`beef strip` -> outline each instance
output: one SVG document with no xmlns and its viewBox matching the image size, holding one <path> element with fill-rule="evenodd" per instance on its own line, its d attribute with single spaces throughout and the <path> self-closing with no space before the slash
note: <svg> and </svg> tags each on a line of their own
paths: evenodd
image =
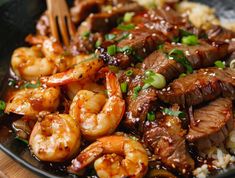
<svg viewBox="0 0 235 178">
<path fill-rule="evenodd" d="M 232 102 L 230 99 L 226 98 L 220 98 L 211 102 L 207 105 L 198 109 L 196 109 L 193 113 L 193 118 L 191 118 L 191 121 L 189 131 L 186 138 L 190 142 L 194 142 L 197 147 L 200 151 L 207 149 L 213 146 L 217 146 L 221 144 L 225 139 L 233 128 L 233 119 Z"/>
<path fill-rule="evenodd" d="M 81 23 L 84 20 L 92 13 L 97 13 L 101 11 L 101 7 L 102 3 L 101 1 L 93 0 L 88 0 L 79 2 L 75 1 L 75 3 L 74 7 L 71 8 L 71 18 L 74 23 L 77 24 Z"/>
<path fill-rule="evenodd" d="M 208 30 L 207 34 L 209 39 L 213 40 L 214 41 L 225 42 L 229 43 L 229 53 L 231 53 L 235 51 L 235 40 L 234 42 L 235 36 L 235 32 L 232 31 L 224 28 L 220 26 L 213 26 L 213 28 L 209 30 Z"/>
<path fill-rule="evenodd" d="M 223 70 L 216 68 L 208 68 L 206 69 L 201 69 L 195 73 L 186 76 L 175 80 L 168 86 L 165 89 L 157 91 L 159 99 L 167 103 L 174 104 L 176 103 L 184 107 L 187 106 L 195 105 L 199 104 L 203 102 L 212 100 L 221 95 L 225 97 L 230 97 L 235 100 L 235 71 L 229 68 Z"/>
<path fill-rule="evenodd" d="M 181 121 L 179 118 L 170 116 L 165 116 L 163 118 L 153 122 L 146 122 L 145 126 L 144 139 L 145 143 L 151 148 L 156 156 L 161 160 L 163 164 L 169 168 L 174 169 L 181 173 L 182 174 L 186 174 L 194 169 L 194 161 L 191 157 L 186 147 L 185 137 L 186 133 L 186 130 L 183 130 L 181 125 Z"/>
<path fill-rule="evenodd" d="M 87 19 L 86 22 L 87 25 L 86 26 L 89 31 L 94 32 L 107 32 L 111 30 L 113 28 L 118 25 L 118 19 L 123 16 L 126 12 L 139 12 L 144 10 L 144 8 L 137 3 L 130 3 L 128 4 L 122 5 L 115 8 L 110 12 L 104 12 L 90 15 Z"/>
<path fill-rule="evenodd" d="M 226 43 L 214 44 L 211 45 L 203 41 L 200 41 L 200 45 L 193 46 L 179 45 L 173 45 L 169 43 L 164 44 L 164 49 L 161 51 L 156 51 L 151 54 L 146 58 L 145 59 L 142 65 L 143 70 L 150 69 L 165 76 L 166 80 L 170 81 L 181 74 L 181 73 L 185 72 L 185 70 L 183 66 L 175 61 L 176 60 L 169 60 L 166 54 L 170 52 L 173 49 L 178 49 L 183 51 L 187 57 L 193 68 L 194 69 L 198 69 L 203 67 L 207 67 L 213 65 L 215 61 L 225 57 L 227 53 L 227 49 L 228 45 Z"/>
</svg>

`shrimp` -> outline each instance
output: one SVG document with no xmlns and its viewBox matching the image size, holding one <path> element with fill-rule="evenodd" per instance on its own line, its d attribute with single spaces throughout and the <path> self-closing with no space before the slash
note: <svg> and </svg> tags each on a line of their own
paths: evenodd
<svg viewBox="0 0 235 178">
<path fill-rule="evenodd" d="M 42 161 L 57 162 L 62 162 L 70 158 L 78 153 L 80 145 L 80 131 L 75 121 L 72 117 L 67 114 L 50 114 L 43 117 L 41 121 L 38 121 L 35 125 L 30 136 L 29 143 L 32 152 L 36 157 Z"/>
<path fill-rule="evenodd" d="M 95 93 L 91 91 L 85 90 L 80 90 L 74 98 L 72 103 L 70 107 L 70 115 L 77 119 L 81 129 L 82 135 L 88 140 L 94 140 L 97 138 L 108 135 L 114 132 L 121 120 L 123 116 L 125 109 L 125 102 L 122 98 L 122 95 L 118 81 L 114 73 L 108 73 L 106 76 L 106 86 L 108 93 L 108 100 L 103 93 Z"/>
<path fill-rule="evenodd" d="M 68 70 L 64 72 L 58 73 L 48 77 L 43 77 L 41 78 L 41 82 L 46 84 L 48 86 L 56 86 L 65 85 L 69 83 L 79 81 L 90 78 L 95 75 L 98 71 L 103 65 L 103 61 L 93 56 L 94 57 L 92 57 L 81 62 L 75 65 L 74 68 Z"/>
<path fill-rule="evenodd" d="M 41 111 L 45 111 L 52 112 L 56 111 L 57 108 L 59 104 L 60 93 L 60 89 L 57 87 L 49 87 L 47 88 L 41 87 L 37 88 L 27 88 L 18 90 L 12 93 L 8 100 L 7 101 L 5 111 L 5 113 L 13 113 L 28 116 L 36 116 Z"/>
<path fill-rule="evenodd" d="M 55 40 L 52 38 L 48 38 L 31 37 L 33 42 L 37 44 L 38 42 L 38 45 L 30 47 L 23 47 L 16 49 L 13 53 L 11 60 L 11 64 L 12 68 L 16 75 L 26 80 L 34 80 L 39 78 L 42 76 L 48 76 L 54 74 L 58 72 L 62 72 L 66 70 L 78 62 L 82 60 L 77 57 L 74 57 L 70 55 L 65 54 L 65 52 L 61 45 Z"/>
<path fill-rule="evenodd" d="M 87 80 L 81 81 L 69 83 L 70 84 L 66 85 L 66 92 L 68 96 L 72 101 L 74 97 L 75 97 L 79 90 L 88 90 L 92 91 L 96 93 L 104 93 L 105 89 L 105 86 L 103 85 L 98 84 L 95 82 L 89 79 Z"/>
<path fill-rule="evenodd" d="M 90 145 L 84 150 L 73 160 L 72 159 L 72 164 L 68 167 L 68 171 L 72 173 L 77 173 L 84 168 L 90 164 L 94 161 L 94 167 L 97 173 L 100 178 L 113 178 L 126 177 L 139 178 L 143 177 L 146 173 L 148 168 L 148 157 L 146 152 L 142 145 L 137 141 L 125 136 L 116 136 L 112 135 L 98 139 L 98 140 Z"/>
</svg>

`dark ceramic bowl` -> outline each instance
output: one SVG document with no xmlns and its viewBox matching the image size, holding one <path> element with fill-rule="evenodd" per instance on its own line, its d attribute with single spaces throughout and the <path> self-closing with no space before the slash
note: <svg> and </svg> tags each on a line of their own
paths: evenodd
<svg viewBox="0 0 235 178">
<path fill-rule="evenodd" d="M 4 86 L 4 82 L 6 82 L 6 74 L 8 73 L 10 58 L 13 50 L 18 47 L 23 45 L 25 36 L 30 33 L 34 33 L 36 21 L 45 9 L 46 7 L 44 0 L 0 0 L 0 84 L 0 96 L 2 96 L 5 89 Z M 66 178 L 77 177 L 73 175 L 68 175 L 64 170 L 65 167 L 58 165 L 54 165 L 48 164 L 38 161 L 32 157 L 26 145 L 19 141 L 15 139 L 14 133 L 8 131 L 12 128 L 8 125 L 12 118 L 0 118 L 0 149 L 6 153 L 18 162 L 42 177 L 55 178 L 59 178 L 63 177 Z M 235 0 L 193 0 L 195 1 L 204 3 L 214 7 L 217 9 L 217 15 L 223 20 L 231 20 L 235 21 Z M 231 169 L 224 173 L 219 175 L 218 178 L 228 178 L 235 177 L 235 169 Z"/>
</svg>

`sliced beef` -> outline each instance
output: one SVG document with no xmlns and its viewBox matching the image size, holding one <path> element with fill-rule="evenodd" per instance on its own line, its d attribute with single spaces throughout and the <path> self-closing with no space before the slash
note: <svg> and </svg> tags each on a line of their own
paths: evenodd
<svg viewBox="0 0 235 178">
<path fill-rule="evenodd" d="M 98 0 L 87 0 L 83 1 L 80 2 L 76 1 L 74 7 L 71 8 L 71 17 L 73 22 L 77 24 L 81 23 L 84 20 L 92 13 L 97 13 L 101 11 L 101 8 L 102 2 Z"/>
<path fill-rule="evenodd" d="M 187 130 L 182 129 L 181 122 L 180 118 L 170 116 L 166 116 L 161 119 L 153 122 L 147 122 L 145 126 L 144 139 L 145 143 L 151 148 L 156 156 L 161 160 L 163 164 L 169 168 L 174 169 L 176 169 L 179 173 L 184 174 L 186 174 L 194 169 L 194 161 L 191 157 L 186 147 L 185 139 L 186 131 Z"/>
<path fill-rule="evenodd" d="M 224 28 L 220 26 L 215 26 L 207 32 L 208 38 L 214 41 L 225 42 L 229 43 L 229 53 L 231 53 L 235 51 L 235 40 L 234 42 L 235 36 L 235 32 L 232 31 Z"/>
<path fill-rule="evenodd" d="M 176 103 L 184 107 L 187 106 L 195 105 L 199 104 L 203 102 L 212 100 L 221 95 L 225 97 L 230 97 L 235 100 L 235 71 L 229 68 L 223 70 L 216 68 L 208 68 L 206 69 L 202 69 L 193 74 L 188 75 L 185 77 L 180 78 L 175 80 L 166 88 L 160 91 L 161 90 L 157 90 L 159 99 L 167 103 L 174 104 Z"/>
<path fill-rule="evenodd" d="M 104 12 L 96 14 L 93 14 L 88 17 L 86 21 L 87 25 L 87 29 L 92 32 L 107 32 L 118 25 L 118 19 L 123 16 L 126 12 L 139 12 L 144 10 L 144 8 L 137 3 L 131 3 L 129 4 L 121 5 L 119 8 L 119 6 L 115 8 L 110 12 Z"/>
<path fill-rule="evenodd" d="M 187 140 L 190 142 L 194 142 L 197 147 L 201 151 L 209 148 L 213 146 L 217 146 L 221 144 L 225 139 L 233 128 L 233 121 L 232 100 L 231 100 L 227 98 L 220 98 L 211 102 L 207 105 L 198 109 L 196 109 L 193 113 L 193 118 L 191 118 L 191 121 L 189 131 L 187 135 Z"/>
<path fill-rule="evenodd" d="M 178 76 L 185 71 L 184 67 L 179 63 L 174 60 L 169 60 L 166 54 L 161 51 L 155 51 L 146 58 L 145 59 L 143 62 L 142 67 L 144 70 L 148 70 L 149 69 L 154 71 L 154 72 L 162 74 L 167 79 L 165 80 L 170 81 L 174 78 Z"/>
<path fill-rule="evenodd" d="M 201 40 L 198 42 L 201 44 L 193 46 L 181 45 L 174 45 L 167 43 L 164 46 L 164 52 L 168 53 L 169 52 L 174 49 L 182 50 L 194 69 L 199 69 L 203 67 L 208 67 L 212 65 L 214 65 L 214 63 L 216 60 L 220 60 L 224 58 L 228 53 L 228 44 L 223 42 L 212 42 L 212 43 Z"/>
</svg>

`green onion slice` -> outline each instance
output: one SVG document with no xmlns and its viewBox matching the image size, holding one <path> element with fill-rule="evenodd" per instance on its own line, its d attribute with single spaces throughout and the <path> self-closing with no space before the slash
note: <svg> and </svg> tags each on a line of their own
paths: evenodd
<svg viewBox="0 0 235 178">
<path fill-rule="evenodd" d="M 129 12 L 125 13 L 125 14 L 123 18 L 123 21 L 125 22 L 129 22 L 133 19 L 131 18 L 136 14 L 133 12 Z"/>
<path fill-rule="evenodd" d="M 142 87 L 140 86 L 138 86 L 134 88 L 133 93 L 134 91 L 133 96 L 135 100 L 138 96 L 138 93 L 141 91 Z"/>
<path fill-rule="evenodd" d="M 148 112 L 147 117 L 148 121 L 152 121 L 150 122 L 155 121 L 156 117 L 155 119 L 155 114 L 152 110 L 151 112 Z"/>
<path fill-rule="evenodd" d="M 121 87 L 120 85 L 122 93 L 127 93 L 127 82 L 125 82 L 121 83 Z"/>
<path fill-rule="evenodd" d="M 224 62 L 223 62 L 219 60 L 216 60 L 218 61 L 214 61 L 216 62 L 214 63 L 216 67 L 223 69 L 225 68 L 225 66 Z"/>
<path fill-rule="evenodd" d="M 128 70 L 125 72 L 126 76 L 129 76 L 133 75 L 133 70 Z"/>
<path fill-rule="evenodd" d="M 198 42 L 198 37 L 195 35 L 192 35 L 188 36 L 184 36 L 181 41 L 182 43 L 188 45 L 193 46 L 191 45 L 196 45 L 200 42 Z"/>
<path fill-rule="evenodd" d="M 124 25 L 125 24 L 121 24 L 117 26 L 117 29 L 126 31 L 131 30 L 135 28 L 135 25 L 134 24 L 130 24 Z"/>
<path fill-rule="evenodd" d="M 170 51 L 168 55 L 168 57 L 169 59 L 173 59 L 179 63 L 186 68 L 187 72 L 188 73 L 192 73 L 193 71 L 193 69 L 191 64 L 188 60 L 184 54 L 184 52 L 182 50 L 174 49 Z"/>
<path fill-rule="evenodd" d="M 107 52 L 109 55 L 115 55 L 117 52 L 117 46 L 115 45 L 110 45 L 109 47 L 108 45 Z"/>
<path fill-rule="evenodd" d="M 167 108 L 165 108 L 161 111 L 167 115 L 177 117 L 182 118 L 186 117 L 186 114 L 184 112 L 180 111 L 172 111 L 174 110 Z"/>
</svg>

